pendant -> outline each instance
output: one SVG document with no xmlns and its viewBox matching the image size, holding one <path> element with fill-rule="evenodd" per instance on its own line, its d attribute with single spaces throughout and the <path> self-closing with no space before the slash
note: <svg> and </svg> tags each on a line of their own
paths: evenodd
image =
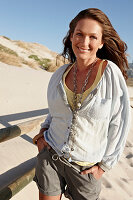
<svg viewBox="0 0 133 200">
<path fill-rule="evenodd" d="M 68 160 L 70 163 L 72 160 L 70 156 Z"/>
<path fill-rule="evenodd" d="M 77 107 L 80 108 L 81 107 L 81 103 L 77 103 Z"/>
</svg>

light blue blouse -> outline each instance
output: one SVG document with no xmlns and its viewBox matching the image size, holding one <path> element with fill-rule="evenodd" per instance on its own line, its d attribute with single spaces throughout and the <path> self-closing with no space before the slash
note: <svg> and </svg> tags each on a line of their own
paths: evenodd
<svg viewBox="0 0 133 200">
<path fill-rule="evenodd" d="M 49 128 L 44 134 L 45 139 L 49 144 L 57 153 L 59 156 L 63 156 L 67 158 L 71 158 L 72 161 L 82 161 L 94 163 L 98 163 L 101 168 L 105 171 L 109 170 L 115 165 L 119 158 L 124 148 L 126 140 L 130 125 L 131 118 L 130 109 L 130 103 L 126 84 L 122 74 L 119 68 L 113 62 L 109 61 L 104 72 L 101 79 L 94 90 L 87 97 L 82 104 L 81 108 L 78 110 L 78 114 L 76 118 L 76 124 L 72 124 L 73 113 L 69 105 L 63 84 L 62 77 L 68 65 L 65 65 L 59 68 L 52 76 L 49 83 L 48 88 L 47 95 L 48 101 L 49 113 L 44 123 L 41 124 L 41 128 Z"/>
</svg>

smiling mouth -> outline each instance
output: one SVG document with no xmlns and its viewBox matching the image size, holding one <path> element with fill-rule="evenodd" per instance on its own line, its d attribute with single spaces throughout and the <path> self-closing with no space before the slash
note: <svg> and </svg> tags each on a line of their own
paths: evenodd
<svg viewBox="0 0 133 200">
<path fill-rule="evenodd" d="M 91 49 L 87 49 L 79 48 L 78 46 L 78 48 L 80 52 L 84 52 L 89 53 L 87 52 Z"/>
</svg>

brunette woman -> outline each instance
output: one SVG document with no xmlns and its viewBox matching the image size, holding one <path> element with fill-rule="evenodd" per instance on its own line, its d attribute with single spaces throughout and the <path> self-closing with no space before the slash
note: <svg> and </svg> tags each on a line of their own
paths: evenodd
<svg viewBox="0 0 133 200">
<path fill-rule="evenodd" d="M 126 68 L 128 68 L 127 58 L 125 53 L 127 46 L 120 38 L 106 15 L 100 10 L 95 8 L 92 8 L 81 11 L 70 23 L 70 28 L 64 40 L 64 50 L 62 55 L 70 60 L 70 64 L 67 64 L 59 68 L 53 75 L 49 83 L 48 90 L 48 99 L 49 113 L 45 121 L 41 126 L 40 133 L 32 140 L 37 143 L 39 151 L 37 158 L 36 173 L 34 179 L 39 187 L 39 200 L 59 200 L 64 192 L 68 194 L 69 198 L 75 200 L 98 200 L 101 188 L 101 178 L 103 173 L 111 169 L 117 162 L 123 150 L 129 129 L 130 119 L 130 110 L 128 93 L 125 81 L 126 77 Z"/>
</svg>

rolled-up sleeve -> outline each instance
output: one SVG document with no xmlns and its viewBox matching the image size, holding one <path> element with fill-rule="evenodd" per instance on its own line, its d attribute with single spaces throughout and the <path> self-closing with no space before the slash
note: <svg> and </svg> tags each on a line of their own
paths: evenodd
<svg viewBox="0 0 133 200">
<path fill-rule="evenodd" d="M 120 85 L 119 92 L 114 89 L 114 91 L 113 95 L 115 95 L 115 99 L 113 103 L 113 110 L 112 112 L 108 130 L 107 143 L 107 145 L 105 153 L 102 160 L 99 164 L 99 165 L 104 171 L 108 171 L 109 170 L 116 164 L 119 159 L 121 154 L 123 151 L 126 141 L 130 126 L 131 122 L 131 114 L 129 97 L 127 87 L 123 77 L 121 77 L 119 81 L 120 81 Z M 121 90 L 121 94 L 119 97 L 120 92 Z"/>
<path fill-rule="evenodd" d="M 51 113 L 49 113 L 46 118 L 44 122 L 42 123 L 41 124 L 41 130 L 43 128 L 47 128 L 48 129 L 52 120 L 52 118 L 50 114 Z"/>
</svg>

